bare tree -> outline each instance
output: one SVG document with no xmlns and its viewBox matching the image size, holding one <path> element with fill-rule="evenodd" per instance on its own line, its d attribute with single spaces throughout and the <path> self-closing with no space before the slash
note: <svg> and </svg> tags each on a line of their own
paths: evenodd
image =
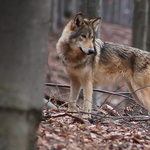
<svg viewBox="0 0 150 150">
<path fill-rule="evenodd" d="M 71 17 L 75 16 L 75 14 L 79 11 L 78 7 L 80 4 L 80 0 L 65 0 L 65 15 L 67 18 L 71 18 Z"/>
<path fill-rule="evenodd" d="M 143 0 L 139 1 L 138 0 L 134 0 L 134 9 L 133 18 L 132 35 L 132 46 L 135 47 L 145 50 L 146 50 L 146 45 L 147 33 L 147 29 L 148 13 L 148 4 L 147 0 Z"/>
<path fill-rule="evenodd" d="M 58 13 L 59 11 L 58 20 L 58 25 L 60 28 L 63 24 L 64 16 L 64 8 L 65 4 L 64 0 L 61 0 L 58 4 Z"/>
<path fill-rule="evenodd" d="M 0 150 L 33 150 L 35 146 L 36 131 L 38 127 L 40 120 L 43 103 L 42 99 L 43 99 L 44 80 L 46 53 L 46 43 L 48 31 L 48 25 L 50 5 L 50 0 L 28 0 L 24 1 L 16 0 L 11 1 L 9 0 L 0 0 L 0 19 L 1 17 L 0 26 L 0 80 Z"/>
<path fill-rule="evenodd" d="M 129 27 L 133 26 L 132 25 L 133 11 L 134 4 L 134 0 L 102 0 L 102 17 L 104 22 L 113 23 L 123 25 Z"/>
<path fill-rule="evenodd" d="M 84 17 L 88 17 L 87 14 L 87 10 L 88 12 L 87 7 L 87 0 L 79 0 L 79 11 L 83 13 Z"/>
<path fill-rule="evenodd" d="M 101 9 L 100 8 L 101 4 L 101 0 L 87 0 L 87 14 L 86 15 L 88 16 L 85 16 L 89 19 L 92 19 L 100 16 L 101 14 Z M 97 38 L 100 38 L 100 26 L 97 32 Z"/>
<path fill-rule="evenodd" d="M 50 0 L 51 4 L 50 18 L 51 26 L 51 30 L 53 33 L 57 33 L 58 23 L 58 3 L 60 3 L 60 1 L 56 0 Z"/>
<path fill-rule="evenodd" d="M 147 29 L 148 29 L 147 33 L 147 37 L 146 46 L 146 50 L 150 52 L 150 0 L 148 0 L 148 8 L 149 6 L 148 13 L 148 18 Z"/>
<path fill-rule="evenodd" d="M 87 7 L 86 9 L 87 13 L 86 11 L 85 16 L 86 17 L 89 19 L 93 19 L 97 17 L 101 16 L 101 7 L 100 9 L 101 4 L 101 0 L 87 0 L 87 2 L 83 4 L 85 5 L 86 3 Z M 93 94 L 93 106 L 96 105 L 100 105 L 100 94 L 95 92 Z M 99 37 L 100 39 L 100 27 L 99 27 L 96 35 L 98 39 Z M 96 88 L 101 88 L 99 87 L 93 87 Z"/>
</svg>

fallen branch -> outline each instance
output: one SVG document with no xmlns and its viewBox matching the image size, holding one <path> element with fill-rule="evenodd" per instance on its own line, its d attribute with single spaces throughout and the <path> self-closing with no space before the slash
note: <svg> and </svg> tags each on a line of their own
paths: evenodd
<svg viewBox="0 0 150 150">
<path fill-rule="evenodd" d="M 54 115 L 47 115 L 43 117 L 47 119 L 50 118 L 55 118 L 67 116 L 71 117 L 77 120 L 77 121 L 81 121 L 81 123 L 85 123 L 84 122 L 83 118 L 77 116 L 71 115 L 74 113 L 76 114 L 81 113 L 87 114 L 94 115 L 98 117 L 102 118 L 105 116 L 98 115 L 100 114 L 89 113 L 81 111 L 77 112 L 70 112 L 61 113 Z M 123 119 L 123 120 L 127 119 L 133 121 L 146 121 L 150 120 L 150 116 L 106 116 L 104 117 L 106 118 L 110 118 L 114 120 L 116 120 Z"/>
<path fill-rule="evenodd" d="M 104 90 L 97 89 L 93 89 L 94 92 L 98 92 L 110 94 L 115 95 L 122 96 L 124 94 L 131 94 L 135 93 L 140 90 L 145 88 L 150 87 L 150 84 L 147 85 L 143 87 L 141 87 L 132 92 L 133 93 L 127 92 L 112 92 Z M 60 84 L 49 83 L 45 83 L 45 86 L 53 86 L 65 88 L 70 88 L 70 85 Z M 83 90 L 82 88 L 81 90 Z"/>
<path fill-rule="evenodd" d="M 140 90 L 145 88 L 150 87 L 150 84 L 147 85 L 142 87 L 141 87 L 132 92 L 131 94 L 135 93 Z"/>
<path fill-rule="evenodd" d="M 146 121 L 150 120 L 150 116 L 109 116 L 105 118 L 111 118 L 115 120 L 120 119 L 129 119 L 133 121 Z"/>
<path fill-rule="evenodd" d="M 128 92 L 114 92 L 103 90 L 97 89 L 93 89 L 94 92 L 99 92 L 109 94 L 121 96 L 127 96 L 122 94 L 131 94 Z M 60 84 L 49 83 L 45 83 L 45 86 L 54 86 L 64 88 L 70 88 L 70 85 Z M 82 87 L 81 90 L 83 90 Z"/>
<path fill-rule="evenodd" d="M 128 92 L 114 92 L 103 90 L 97 89 L 93 89 L 93 91 L 98 92 L 109 94 L 123 97 L 131 100 L 134 101 L 140 106 L 145 109 L 144 107 L 133 98 L 132 98 L 129 96 L 123 94 L 132 94 Z M 53 86 L 65 88 L 70 88 L 70 85 L 59 84 L 49 83 L 45 83 L 45 86 Z M 138 90 L 137 88 L 136 92 Z"/>
<path fill-rule="evenodd" d="M 43 101 L 44 103 L 48 108 L 57 110 L 58 109 L 53 103 L 48 100 L 44 98 Z"/>
<path fill-rule="evenodd" d="M 74 118 L 76 121 L 80 121 L 81 123 L 85 123 L 84 122 L 83 118 L 81 118 L 77 116 L 72 115 L 68 113 L 59 113 L 55 115 L 48 115 L 44 116 L 46 119 L 51 118 L 55 118 L 67 116 Z"/>
</svg>

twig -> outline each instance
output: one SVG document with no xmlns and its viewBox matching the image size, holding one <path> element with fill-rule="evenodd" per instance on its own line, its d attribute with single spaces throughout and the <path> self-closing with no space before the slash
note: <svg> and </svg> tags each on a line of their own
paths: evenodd
<svg viewBox="0 0 150 150">
<path fill-rule="evenodd" d="M 89 113 L 81 111 L 79 112 L 81 113 L 94 115 L 98 117 L 102 118 L 106 117 L 104 118 L 110 118 L 115 120 L 122 119 L 129 119 L 133 121 L 146 121 L 150 120 L 150 116 L 104 116 L 106 115 L 102 116 L 98 114 L 90 113 Z M 67 112 L 67 114 L 70 113 L 79 113 L 77 112 Z"/>
<path fill-rule="evenodd" d="M 130 94 L 127 92 L 112 92 L 104 90 L 97 89 L 93 89 L 93 91 L 98 92 L 109 94 L 123 97 L 127 98 L 134 101 L 140 106 L 145 109 L 142 105 L 133 98 L 132 98 L 128 96 L 123 94 Z M 70 85 L 58 84 L 57 85 L 53 83 L 45 83 L 46 86 L 54 86 L 66 88 L 70 88 Z"/>
<path fill-rule="evenodd" d="M 59 87 L 58 89 L 57 83 L 54 77 L 53 72 L 52 72 L 50 67 L 48 63 L 48 59 L 50 54 L 50 50 L 47 56 L 47 67 L 50 73 L 52 78 L 55 83 L 55 86 L 58 93 L 60 94 Z"/>
<path fill-rule="evenodd" d="M 147 85 L 142 87 L 141 87 L 132 92 L 131 94 L 133 94 L 140 90 L 145 88 L 150 87 L 150 84 Z"/>
<path fill-rule="evenodd" d="M 81 121 L 81 123 L 85 123 L 84 122 L 83 118 L 78 117 L 70 114 L 68 113 L 60 113 L 62 114 L 53 115 L 49 115 L 43 116 L 47 119 L 48 118 L 55 118 L 67 116 L 74 118 L 77 120 Z"/>
<path fill-rule="evenodd" d="M 128 92 L 112 92 L 104 90 L 97 89 L 93 89 L 93 91 L 98 92 L 110 94 L 115 95 L 122 96 L 127 96 L 122 94 L 131 94 Z M 70 88 L 70 85 L 61 84 L 49 83 L 45 83 L 45 86 L 55 86 L 65 88 Z M 82 87 L 81 90 L 83 90 Z M 128 97 L 126 97 L 126 98 L 127 98 Z"/>
<path fill-rule="evenodd" d="M 110 118 L 115 120 L 122 119 L 129 119 L 133 121 L 146 121 L 150 120 L 150 116 L 105 116 L 105 118 Z M 68 116 L 72 117 L 82 122 L 83 124 L 84 122 L 83 118 L 81 118 L 77 116 L 72 115 L 69 113 L 79 113 L 77 112 L 66 112 L 64 113 L 59 114 L 55 115 L 49 115 L 43 116 L 47 119 L 48 118 L 55 118 L 59 117 Z M 89 113 L 88 113 L 81 111 L 79 112 L 82 113 L 91 114 L 101 118 L 104 117 L 97 114 Z"/>
<path fill-rule="evenodd" d="M 108 99 L 111 95 L 111 93 L 103 102 L 100 107 L 99 109 L 101 109 Z M 115 93 L 119 88 L 114 91 Z M 121 88 L 121 87 L 120 86 L 120 88 Z"/>
<path fill-rule="evenodd" d="M 106 118 L 111 118 L 115 120 L 118 119 L 129 119 L 133 121 L 146 121 L 150 120 L 150 116 L 106 116 Z"/>
</svg>

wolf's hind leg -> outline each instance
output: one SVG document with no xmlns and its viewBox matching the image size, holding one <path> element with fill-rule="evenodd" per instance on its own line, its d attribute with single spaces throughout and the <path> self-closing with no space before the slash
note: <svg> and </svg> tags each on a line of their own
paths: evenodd
<svg viewBox="0 0 150 150">
<path fill-rule="evenodd" d="M 132 95 L 135 100 L 141 104 L 142 104 L 139 98 L 138 97 L 136 92 L 134 92 L 134 90 L 130 82 L 129 81 L 127 82 L 126 83 L 128 87 L 128 89 Z"/>
<path fill-rule="evenodd" d="M 138 88 L 140 89 L 137 91 L 136 90 L 138 89 L 134 89 L 131 84 L 131 83 L 128 82 L 127 85 L 129 89 L 129 90 L 134 98 L 136 100 L 141 104 L 150 112 L 150 87 L 148 87 L 142 88 L 143 86 L 141 87 L 142 89 Z"/>
</svg>

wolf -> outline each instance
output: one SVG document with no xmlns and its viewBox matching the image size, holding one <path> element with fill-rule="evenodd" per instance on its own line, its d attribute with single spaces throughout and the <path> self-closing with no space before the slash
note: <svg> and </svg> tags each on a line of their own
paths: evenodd
<svg viewBox="0 0 150 150">
<path fill-rule="evenodd" d="M 70 97 L 69 110 L 74 111 L 76 106 L 76 102 L 78 98 L 80 89 L 82 86 L 84 98 L 83 109 L 86 113 L 91 111 L 91 109 L 93 86 L 98 86 L 109 85 L 110 83 L 114 83 L 120 80 L 125 82 L 129 90 L 132 94 L 132 96 L 150 112 L 150 86 L 146 86 L 150 84 L 150 53 L 136 48 L 131 47 L 104 41 L 99 40 L 95 36 L 96 32 L 100 23 L 101 17 L 94 19 L 89 20 L 84 18 L 83 17 L 82 13 L 78 13 L 65 27 L 60 38 L 59 39 L 56 47 L 58 54 L 61 59 L 66 72 L 70 78 L 71 82 Z M 142 89 L 137 90 L 138 88 Z M 142 88 L 141 87 L 146 87 Z"/>
</svg>

